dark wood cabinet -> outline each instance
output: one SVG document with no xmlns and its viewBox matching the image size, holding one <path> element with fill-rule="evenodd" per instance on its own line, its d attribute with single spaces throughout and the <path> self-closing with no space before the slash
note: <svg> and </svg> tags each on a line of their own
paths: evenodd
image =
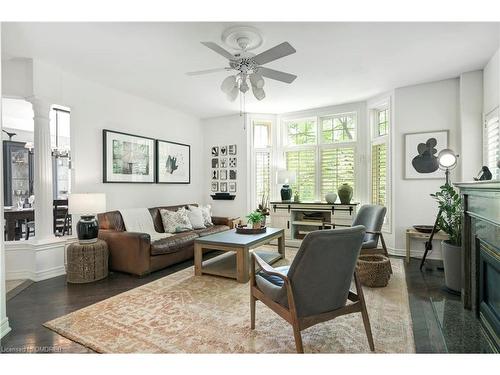
<svg viewBox="0 0 500 375">
<path fill-rule="evenodd" d="M 3 152 L 4 206 L 16 206 L 19 200 L 26 198 L 33 194 L 33 184 L 34 172 L 33 153 L 26 148 L 24 142 L 7 141 L 3 141 Z"/>
</svg>

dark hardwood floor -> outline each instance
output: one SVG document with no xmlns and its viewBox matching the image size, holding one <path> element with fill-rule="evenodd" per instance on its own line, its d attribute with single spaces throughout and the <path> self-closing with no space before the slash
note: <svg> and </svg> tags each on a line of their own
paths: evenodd
<svg viewBox="0 0 500 375">
<path fill-rule="evenodd" d="M 1 351 L 5 353 L 27 352 L 80 353 L 91 352 L 90 350 L 47 329 L 42 324 L 50 320 L 168 275 L 193 265 L 193 261 L 187 261 L 141 278 L 121 273 L 110 273 L 108 278 L 94 283 L 77 285 L 66 283 L 64 276 L 34 283 L 7 302 L 7 313 L 12 331 L 1 340 Z M 488 348 L 480 332 L 478 321 L 471 312 L 463 309 L 459 297 L 450 294 L 443 290 L 444 276 L 442 270 L 436 270 L 420 272 L 418 259 L 412 259 L 409 265 L 405 266 L 416 349 L 417 353 L 470 353 L 487 352 Z M 208 257 L 217 255 L 217 253 L 211 253 Z"/>
</svg>

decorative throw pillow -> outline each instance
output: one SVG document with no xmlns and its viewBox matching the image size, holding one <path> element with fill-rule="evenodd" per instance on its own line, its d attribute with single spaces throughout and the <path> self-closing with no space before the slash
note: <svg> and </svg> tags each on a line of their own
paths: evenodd
<svg viewBox="0 0 500 375">
<path fill-rule="evenodd" d="M 199 208 L 201 209 L 203 217 L 204 223 L 204 224 L 206 227 L 213 226 L 211 215 L 211 205 L 207 205 L 205 206 L 200 206 Z"/>
<path fill-rule="evenodd" d="M 160 213 L 165 231 L 167 233 L 176 233 L 186 231 L 194 229 L 193 228 L 187 214 L 187 210 L 185 208 L 181 208 L 176 211 L 172 211 L 165 209 L 160 209 Z"/>
<path fill-rule="evenodd" d="M 188 206 L 188 210 L 186 210 L 186 212 L 193 229 L 203 229 L 207 227 L 204 224 L 203 212 L 202 211 L 199 207 L 195 206 Z"/>
</svg>

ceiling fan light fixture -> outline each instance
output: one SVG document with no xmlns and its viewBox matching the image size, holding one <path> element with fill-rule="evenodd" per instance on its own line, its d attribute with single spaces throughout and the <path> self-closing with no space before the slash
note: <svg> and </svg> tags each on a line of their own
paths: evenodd
<svg viewBox="0 0 500 375">
<path fill-rule="evenodd" d="M 260 89 L 264 87 L 265 83 L 265 82 L 261 75 L 257 73 L 252 73 L 250 76 L 250 81 L 253 87 Z"/>
<path fill-rule="evenodd" d="M 236 83 L 231 90 L 227 93 L 227 99 L 230 101 L 235 101 L 238 96 L 239 90 L 238 86 Z"/>
<path fill-rule="evenodd" d="M 257 88 L 254 86 L 252 86 L 252 91 L 255 98 L 260 101 L 261 99 L 262 101 L 265 97 L 266 96 L 264 90 L 261 88 Z"/>
<path fill-rule="evenodd" d="M 249 87 L 246 81 L 247 80 L 242 80 L 240 84 L 240 88 L 239 89 L 242 93 L 246 93 L 249 89 Z"/>
<path fill-rule="evenodd" d="M 232 75 L 227 77 L 223 80 L 223 81 L 221 85 L 221 89 L 224 93 L 229 94 L 237 84 L 236 80 L 236 76 Z"/>
</svg>

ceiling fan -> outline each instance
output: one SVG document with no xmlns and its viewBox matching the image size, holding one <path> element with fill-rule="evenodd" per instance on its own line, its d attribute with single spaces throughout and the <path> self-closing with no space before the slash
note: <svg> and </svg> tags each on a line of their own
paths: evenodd
<svg viewBox="0 0 500 375">
<path fill-rule="evenodd" d="M 221 89 L 226 95 L 229 101 L 234 101 L 237 97 L 239 92 L 244 94 L 251 88 L 254 96 L 259 101 L 265 98 L 265 93 L 263 89 L 265 82 L 263 78 L 264 77 L 291 84 L 298 76 L 291 74 L 264 67 L 262 65 L 297 52 L 288 42 L 284 42 L 276 46 L 256 55 L 249 51 L 258 47 L 262 44 L 262 38 L 259 32 L 255 28 L 247 26 L 239 26 L 230 28 L 223 32 L 222 39 L 226 44 L 237 51 L 234 55 L 214 42 L 200 42 L 215 52 L 229 60 L 229 67 L 211 69 L 185 73 L 192 76 L 222 71 L 236 71 L 236 73 L 231 75 L 224 79 L 221 85 Z"/>
</svg>

